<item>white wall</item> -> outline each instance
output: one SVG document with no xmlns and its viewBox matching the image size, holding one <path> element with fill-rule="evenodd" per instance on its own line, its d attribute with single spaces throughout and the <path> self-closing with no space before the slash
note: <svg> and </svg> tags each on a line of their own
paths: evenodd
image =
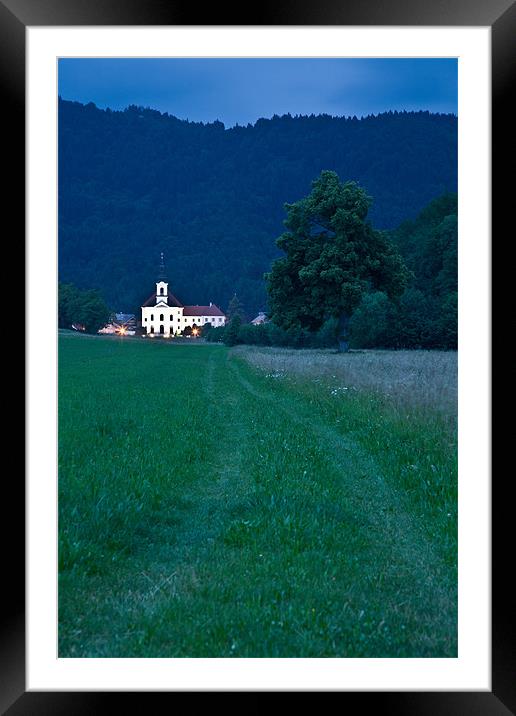
<svg viewBox="0 0 516 716">
<path fill-rule="evenodd" d="M 179 331 L 183 331 L 185 327 L 194 325 L 203 326 L 210 321 L 214 327 L 225 325 L 225 317 L 213 316 L 183 316 L 183 307 L 155 306 L 147 306 L 142 308 L 142 328 L 149 334 L 152 325 L 155 335 L 160 335 L 160 327 L 163 323 L 165 336 L 174 335 Z M 163 315 L 163 320 L 159 320 L 161 315 Z M 172 321 L 169 319 L 172 315 Z M 150 316 L 154 316 L 153 320 Z"/>
</svg>

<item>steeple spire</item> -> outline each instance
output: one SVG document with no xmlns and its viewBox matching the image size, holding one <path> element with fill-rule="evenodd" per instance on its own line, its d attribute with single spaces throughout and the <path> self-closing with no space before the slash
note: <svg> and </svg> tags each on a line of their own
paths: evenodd
<svg viewBox="0 0 516 716">
<path fill-rule="evenodd" d="M 166 281 L 167 279 L 165 268 L 164 259 L 164 254 L 165 253 L 161 252 L 160 257 L 160 267 L 158 277 L 158 281 Z"/>
</svg>

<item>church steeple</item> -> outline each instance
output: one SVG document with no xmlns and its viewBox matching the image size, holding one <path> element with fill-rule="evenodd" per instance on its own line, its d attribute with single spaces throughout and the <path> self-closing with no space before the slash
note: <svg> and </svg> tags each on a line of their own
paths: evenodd
<svg viewBox="0 0 516 716">
<path fill-rule="evenodd" d="M 160 257 L 160 266 L 158 276 L 158 281 L 162 281 L 166 282 L 167 280 L 164 259 L 164 254 L 165 253 L 161 252 Z"/>
<path fill-rule="evenodd" d="M 163 303 L 168 304 L 168 283 L 165 268 L 164 259 L 164 255 L 161 251 L 160 258 L 160 265 L 157 282 L 156 283 L 156 305 Z"/>
</svg>

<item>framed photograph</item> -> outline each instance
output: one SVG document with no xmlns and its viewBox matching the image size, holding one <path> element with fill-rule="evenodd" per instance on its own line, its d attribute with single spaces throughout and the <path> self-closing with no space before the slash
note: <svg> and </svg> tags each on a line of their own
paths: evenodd
<svg viewBox="0 0 516 716">
<path fill-rule="evenodd" d="M 491 480 L 491 212 L 501 226 L 510 203 L 502 174 L 509 137 L 507 101 L 514 62 L 515 5 L 506 1 L 483 8 L 455 1 L 446 8 L 369 2 L 347 9 L 334 2 L 293 10 L 260 8 L 253 17 L 206 13 L 201 24 L 185 6 L 149 2 L 89 4 L 0 0 L 2 90 L 12 159 L 7 205 L 25 212 L 25 244 L 27 392 L 25 497 L 20 482 L 7 485 L 18 527 L 8 533 L 12 606 L 4 613 L 2 708 L 8 713 L 91 713 L 129 692 L 131 699 L 166 692 L 336 691 L 395 713 L 509 713 L 516 710 L 504 550 L 509 522 L 503 486 Z"/>
</svg>

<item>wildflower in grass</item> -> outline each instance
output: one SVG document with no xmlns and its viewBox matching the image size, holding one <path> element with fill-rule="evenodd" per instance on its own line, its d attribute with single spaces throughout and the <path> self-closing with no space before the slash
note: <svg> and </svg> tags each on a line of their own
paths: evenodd
<svg viewBox="0 0 516 716">
<path fill-rule="evenodd" d="M 330 391 L 332 395 L 337 395 L 340 393 L 348 390 L 348 387 L 343 386 L 341 387 L 334 388 Z"/>
</svg>

